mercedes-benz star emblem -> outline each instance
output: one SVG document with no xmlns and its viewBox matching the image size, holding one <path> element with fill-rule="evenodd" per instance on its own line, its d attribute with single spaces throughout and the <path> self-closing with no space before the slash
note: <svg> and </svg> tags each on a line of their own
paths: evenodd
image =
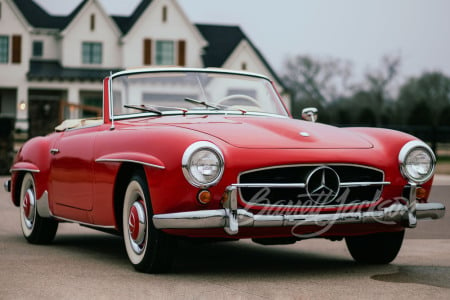
<svg viewBox="0 0 450 300">
<path fill-rule="evenodd" d="M 306 181 L 306 191 L 310 199 L 314 202 L 319 205 L 325 205 L 330 203 L 335 200 L 339 193 L 340 187 L 340 179 L 338 175 L 332 168 L 326 166 L 322 166 L 313 170 L 309 175 Z"/>
</svg>

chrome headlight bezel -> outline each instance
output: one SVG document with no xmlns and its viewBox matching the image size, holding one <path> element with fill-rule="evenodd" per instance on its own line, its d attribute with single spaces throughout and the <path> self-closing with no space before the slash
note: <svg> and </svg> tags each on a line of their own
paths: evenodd
<svg viewBox="0 0 450 300">
<path fill-rule="evenodd" d="M 428 181 L 434 174 L 435 167 L 436 163 L 436 158 L 432 150 L 428 145 L 421 141 L 415 140 L 417 141 L 411 141 L 405 144 L 402 148 L 399 154 L 399 159 L 400 169 L 403 176 L 409 181 L 418 184 L 422 184 Z M 416 170 L 420 167 L 411 166 L 411 164 L 407 162 L 411 159 L 411 155 L 418 155 L 421 154 L 426 155 L 430 162 L 430 166 L 428 167 L 427 171 L 422 174 Z"/>
<path fill-rule="evenodd" d="M 187 181 L 192 185 L 199 188 L 207 188 L 216 185 L 221 180 L 224 170 L 225 165 L 224 162 L 224 157 L 220 149 L 213 143 L 206 141 L 200 141 L 192 144 L 185 150 L 182 159 L 182 171 Z M 203 171 L 201 170 L 201 165 L 194 165 L 202 160 L 205 162 L 207 160 L 213 161 L 214 165 L 207 165 Z M 212 172 L 212 175 L 204 175 L 208 172 Z"/>
</svg>

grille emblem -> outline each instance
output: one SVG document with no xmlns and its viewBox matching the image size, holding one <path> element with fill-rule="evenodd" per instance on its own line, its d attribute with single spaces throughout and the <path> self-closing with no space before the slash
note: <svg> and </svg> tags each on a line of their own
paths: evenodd
<svg viewBox="0 0 450 300">
<path fill-rule="evenodd" d="M 339 193 L 340 187 L 340 179 L 337 173 L 331 168 L 326 166 L 322 166 L 313 170 L 308 176 L 306 183 L 306 191 L 309 198 L 315 203 L 319 205 L 325 205 L 330 203 L 335 200 Z"/>
</svg>

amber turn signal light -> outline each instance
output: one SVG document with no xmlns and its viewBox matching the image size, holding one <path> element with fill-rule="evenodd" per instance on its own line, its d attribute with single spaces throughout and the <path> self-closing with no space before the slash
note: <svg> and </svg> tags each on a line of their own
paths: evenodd
<svg viewBox="0 0 450 300">
<path fill-rule="evenodd" d="M 422 187 L 418 187 L 416 190 L 416 198 L 419 200 L 424 200 L 426 199 L 428 195 L 428 191 L 424 188 Z"/>
<path fill-rule="evenodd" d="M 200 204 L 204 205 L 208 204 L 211 200 L 212 199 L 212 195 L 210 191 L 206 190 L 200 190 L 197 196 L 197 200 Z"/>
</svg>

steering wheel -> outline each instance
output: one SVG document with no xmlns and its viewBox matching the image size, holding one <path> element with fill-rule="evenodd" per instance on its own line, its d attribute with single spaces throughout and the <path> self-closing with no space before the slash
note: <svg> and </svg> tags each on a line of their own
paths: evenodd
<svg viewBox="0 0 450 300">
<path fill-rule="evenodd" d="M 260 106 L 256 99 L 250 96 L 242 94 L 234 94 L 225 97 L 219 100 L 215 105 L 219 106 L 220 105 L 226 106 L 225 102 L 230 101 L 237 100 L 241 99 L 245 101 L 244 103 L 231 103 L 227 106 L 232 106 L 247 105 L 254 106 L 260 108 Z"/>
</svg>

